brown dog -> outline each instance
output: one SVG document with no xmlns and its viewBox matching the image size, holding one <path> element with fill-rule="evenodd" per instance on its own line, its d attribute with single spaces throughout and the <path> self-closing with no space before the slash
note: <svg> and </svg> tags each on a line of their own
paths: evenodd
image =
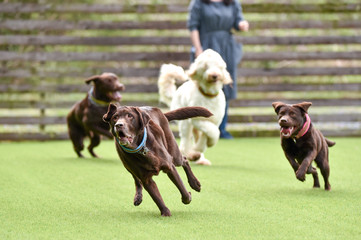
<svg viewBox="0 0 361 240">
<path fill-rule="evenodd" d="M 97 157 L 97 156 L 92 149 L 100 144 L 101 135 L 107 136 L 109 138 L 113 138 L 109 131 L 109 125 L 105 123 L 102 119 L 103 116 L 107 111 L 109 103 L 113 101 L 119 102 L 121 99 L 120 91 L 125 90 L 124 85 L 120 83 L 117 76 L 112 73 L 104 73 L 100 75 L 93 76 L 85 81 L 88 85 L 93 81 L 93 86 L 84 99 L 75 104 L 67 116 L 68 133 L 73 145 L 75 151 L 80 158 L 84 156 L 80 153 L 84 148 L 83 140 L 87 135 L 90 139 L 90 144 L 88 147 L 89 152 L 93 157 Z"/>
<path fill-rule="evenodd" d="M 325 184 L 325 190 L 331 190 L 331 186 L 328 180 L 330 172 L 328 154 L 328 147 L 335 145 L 335 143 L 325 138 L 320 131 L 314 128 L 309 117 L 307 112 L 312 103 L 310 102 L 304 102 L 297 104 L 291 105 L 280 102 L 274 102 L 272 104 L 278 116 L 278 122 L 280 126 L 281 144 L 286 157 L 295 171 L 296 177 L 301 181 L 305 181 L 305 174 L 312 174 L 314 181 L 313 188 L 319 188 L 320 185 L 316 168 L 312 167 L 312 161 L 314 160 L 321 171 Z"/>
<path fill-rule="evenodd" d="M 182 166 L 187 176 L 190 186 L 195 190 L 199 192 L 201 188 L 200 183 L 194 175 L 186 158 L 182 156 L 168 123 L 170 120 L 181 120 L 196 117 L 209 117 L 213 114 L 206 109 L 201 107 L 186 107 L 171 111 L 164 114 L 157 108 L 149 107 L 132 107 L 124 106 L 120 107 L 110 104 L 108 111 L 103 118 L 105 122 L 109 123 L 111 131 L 115 138 L 117 152 L 122 161 L 124 166 L 132 175 L 135 181 L 136 191 L 134 199 L 134 205 L 137 206 L 142 203 L 142 188 L 145 188 L 159 208 L 162 216 L 171 216 L 170 210 L 165 205 L 156 184 L 151 177 L 158 175 L 160 171 L 165 172 L 171 180 L 178 188 L 182 196 L 182 202 L 188 205 L 191 201 L 191 193 L 187 191 L 175 167 Z"/>
</svg>

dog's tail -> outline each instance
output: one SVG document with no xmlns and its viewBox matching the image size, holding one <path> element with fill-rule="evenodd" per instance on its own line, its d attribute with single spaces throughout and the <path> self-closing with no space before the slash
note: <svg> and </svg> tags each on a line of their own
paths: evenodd
<svg viewBox="0 0 361 240">
<path fill-rule="evenodd" d="M 159 101 L 164 103 L 168 106 L 172 105 L 171 104 L 172 98 L 177 88 L 176 86 L 176 82 L 177 80 L 182 82 L 187 81 L 188 77 L 183 68 L 179 66 L 177 66 L 173 64 L 163 64 L 160 69 L 160 75 L 159 73 L 158 83 Z"/>
<path fill-rule="evenodd" d="M 335 142 L 330 140 L 326 138 L 325 139 L 328 146 L 329 147 L 331 147 L 335 145 L 336 143 Z"/>
<path fill-rule="evenodd" d="M 164 114 L 168 120 L 168 121 L 177 120 L 184 120 L 189 118 L 198 117 L 205 117 L 207 118 L 213 115 L 209 110 L 203 107 L 183 107 L 168 112 Z"/>
</svg>

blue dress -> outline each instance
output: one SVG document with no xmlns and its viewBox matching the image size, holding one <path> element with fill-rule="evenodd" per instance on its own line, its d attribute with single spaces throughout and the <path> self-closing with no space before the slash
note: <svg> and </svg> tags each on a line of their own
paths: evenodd
<svg viewBox="0 0 361 240">
<path fill-rule="evenodd" d="M 232 35 L 231 30 L 234 29 L 239 30 L 238 23 L 243 20 L 242 9 L 238 0 L 234 0 L 231 4 L 227 6 L 222 2 L 211 2 L 208 4 L 204 3 L 200 0 L 192 0 L 189 6 L 189 16 L 187 26 L 190 31 L 195 30 L 199 30 L 200 40 L 203 50 L 205 50 L 209 48 L 214 50 L 219 53 L 227 64 L 227 68 L 233 80 L 233 84 L 231 85 L 224 86 L 223 90 L 227 100 L 236 98 L 237 94 L 237 66 L 240 62 L 242 57 L 242 45 L 236 42 Z M 191 61 L 194 61 L 194 47 L 191 56 Z"/>
</svg>

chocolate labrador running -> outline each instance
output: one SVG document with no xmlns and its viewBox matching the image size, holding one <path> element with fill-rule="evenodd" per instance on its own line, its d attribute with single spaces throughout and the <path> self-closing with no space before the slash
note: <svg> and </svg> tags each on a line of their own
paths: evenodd
<svg viewBox="0 0 361 240">
<path fill-rule="evenodd" d="M 125 168 L 131 173 L 135 181 L 136 191 L 134 199 L 134 205 L 137 206 L 142 203 L 142 192 L 143 186 L 150 195 L 160 210 L 162 216 L 171 216 L 171 212 L 166 206 L 152 177 L 162 171 L 166 173 L 171 180 L 178 188 L 182 196 L 182 202 L 188 205 L 191 201 L 191 193 L 187 191 L 175 167 L 182 166 L 187 176 L 188 182 L 193 189 L 199 192 L 201 188 L 200 183 L 194 175 L 186 158 L 182 156 L 168 123 L 170 120 L 182 120 L 194 117 L 209 117 L 213 114 L 206 109 L 201 107 L 186 107 L 171 111 L 164 114 L 157 108 L 151 107 L 134 107 L 124 106 L 120 107 L 110 104 L 108 111 L 103 118 L 105 122 L 109 123 L 112 133 L 115 138 L 116 148 Z"/>
<path fill-rule="evenodd" d="M 320 185 L 316 168 L 312 167 L 312 161 L 315 161 L 320 170 L 325 182 L 325 190 L 331 190 L 331 186 L 328 180 L 330 171 L 328 153 L 328 147 L 332 147 L 336 143 L 325 138 L 320 131 L 314 128 L 307 112 L 312 103 L 310 102 L 304 102 L 292 105 L 279 102 L 274 102 L 272 104 L 278 116 L 278 122 L 280 126 L 281 144 L 286 157 L 295 171 L 296 177 L 301 181 L 305 181 L 305 174 L 312 174 L 314 181 L 313 188 L 319 188 Z"/>
<path fill-rule="evenodd" d="M 119 102 L 122 98 L 120 91 L 125 90 L 124 85 L 120 83 L 117 76 L 112 73 L 104 73 L 102 74 L 93 76 L 85 81 L 88 84 L 93 83 L 93 86 L 84 99 L 75 104 L 67 116 L 68 132 L 75 151 L 80 158 L 84 156 L 80 153 L 84 148 L 83 140 L 87 135 L 90 139 L 90 144 L 88 147 L 89 152 L 93 157 L 97 157 L 93 150 L 96 146 L 100 145 L 101 135 L 107 136 L 109 138 L 114 138 L 109 131 L 109 125 L 105 123 L 102 119 L 103 116 L 107 111 L 109 103 L 113 101 Z"/>
</svg>

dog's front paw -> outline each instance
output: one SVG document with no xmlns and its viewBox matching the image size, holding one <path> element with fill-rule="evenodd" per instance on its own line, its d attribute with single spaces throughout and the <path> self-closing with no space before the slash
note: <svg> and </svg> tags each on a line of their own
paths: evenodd
<svg viewBox="0 0 361 240">
<path fill-rule="evenodd" d="M 187 196 L 182 196 L 182 202 L 185 204 L 189 204 L 191 201 L 192 199 L 190 191 Z"/>
<path fill-rule="evenodd" d="M 166 217 L 171 216 L 171 213 L 169 209 L 168 208 L 164 208 L 166 209 L 161 210 L 161 216 L 165 216 Z"/>
<path fill-rule="evenodd" d="M 195 178 L 193 179 L 192 179 L 188 181 L 192 189 L 193 189 L 198 192 L 202 191 L 201 190 L 201 185 L 199 181 L 197 181 L 199 180 Z"/>
<path fill-rule="evenodd" d="M 142 202 L 142 194 L 136 194 L 134 198 L 134 204 L 135 206 L 139 206 Z"/>
<path fill-rule="evenodd" d="M 296 171 L 296 178 L 301 181 L 303 181 L 301 182 L 305 181 L 305 171 L 303 171 L 299 169 L 299 170 Z"/>
</svg>

